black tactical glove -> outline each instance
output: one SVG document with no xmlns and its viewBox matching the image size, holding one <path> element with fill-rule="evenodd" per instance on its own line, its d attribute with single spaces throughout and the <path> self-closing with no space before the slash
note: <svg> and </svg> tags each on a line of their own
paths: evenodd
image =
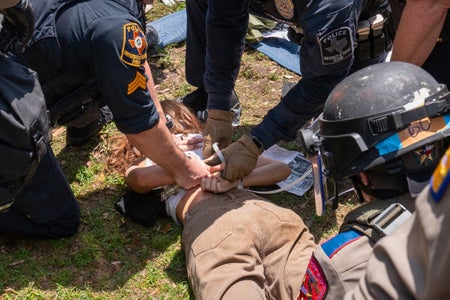
<svg viewBox="0 0 450 300">
<path fill-rule="evenodd" d="M 26 45 L 33 33 L 34 27 L 34 15 L 31 4 L 26 0 L 21 0 L 18 4 L 12 7 L 0 10 L 0 13 L 3 14 L 3 19 L 0 34 L 0 52 L 7 54 L 18 54 Z"/>
</svg>

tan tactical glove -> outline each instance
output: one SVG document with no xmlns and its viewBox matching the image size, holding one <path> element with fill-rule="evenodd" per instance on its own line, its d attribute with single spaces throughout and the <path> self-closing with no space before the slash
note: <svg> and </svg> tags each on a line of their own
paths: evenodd
<svg viewBox="0 0 450 300">
<path fill-rule="evenodd" d="M 244 177 L 251 173 L 255 167 L 258 157 L 264 150 L 262 146 L 255 143 L 249 135 L 243 135 L 240 139 L 222 150 L 222 153 L 225 159 L 225 166 L 221 173 L 221 177 L 229 181 L 235 181 Z M 209 165 L 216 165 L 221 163 L 219 156 L 214 156 L 204 162 Z"/>
<path fill-rule="evenodd" d="M 209 157 L 215 153 L 213 147 L 212 147 L 215 142 L 217 142 L 220 149 L 227 147 L 231 142 L 232 130 L 232 122 L 234 117 L 234 113 L 230 111 L 214 110 L 208 110 L 208 115 L 205 127 L 203 134 L 204 139 L 203 154 L 204 158 Z"/>
</svg>

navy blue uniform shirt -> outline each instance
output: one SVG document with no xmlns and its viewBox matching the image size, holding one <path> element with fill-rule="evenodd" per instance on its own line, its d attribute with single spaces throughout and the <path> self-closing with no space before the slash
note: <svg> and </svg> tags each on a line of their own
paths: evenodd
<svg viewBox="0 0 450 300">
<path fill-rule="evenodd" d="M 98 0 L 81 1 L 59 0 L 31 0 L 36 13 L 36 26 L 32 41 L 22 57 L 25 63 L 38 73 L 47 104 L 50 110 L 56 105 L 63 103 L 64 99 L 70 98 L 69 104 L 75 101 L 85 101 L 92 98 L 99 99 L 111 109 L 115 123 L 122 133 L 138 133 L 151 128 L 158 122 L 159 116 L 147 88 L 147 77 L 144 70 L 144 63 L 147 57 L 147 44 L 141 21 L 142 10 L 138 8 L 135 0 L 114 0 L 110 1 Z"/>
<path fill-rule="evenodd" d="M 291 141 L 295 139 L 298 129 L 311 119 L 320 113 L 328 95 L 335 86 L 350 73 L 368 65 L 384 61 L 387 52 L 362 62 L 355 59 L 355 49 L 357 45 L 357 23 L 379 13 L 386 13 L 389 9 L 388 0 L 265 0 L 230 0 L 226 1 L 216 0 L 191 0 L 186 3 L 188 22 L 187 30 L 186 75 L 187 81 L 194 86 L 203 87 L 208 93 L 208 109 L 230 110 L 231 95 L 240 67 L 240 61 L 244 47 L 244 40 L 247 29 L 250 2 L 273 2 L 279 5 L 279 12 L 289 18 L 296 18 L 296 24 L 302 28 L 304 36 L 300 51 L 300 63 L 302 78 L 281 100 L 279 104 L 269 111 L 261 123 L 252 129 L 252 133 L 261 141 L 266 149 L 281 140 Z"/>
</svg>

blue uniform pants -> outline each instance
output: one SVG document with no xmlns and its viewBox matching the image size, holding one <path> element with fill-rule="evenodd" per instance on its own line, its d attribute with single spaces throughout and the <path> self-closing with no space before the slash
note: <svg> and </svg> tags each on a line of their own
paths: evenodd
<svg viewBox="0 0 450 300">
<path fill-rule="evenodd" d="M 249 0 L 229 0 L 225 1 L 207 0 L 186 0 L 187 26 L 186 57 L 186 79 L 191 85 L 205 89 L 208 93 L 208 102 L 207 109 L 230 110 L 232 92 L 239 71 L 241 58 L 245 43 L 245 36 L 247 31 L 249 14 Z"/>
<path fill-rule="evenodd" d="M 365 61 L 356 61 L 354 51 L 357 45 L 357 36 L 356 32 L 359 20 L 388 11 L 388 1 L 321 0 L 309 0 L 301 11 L 297 11 L 298 23 L 303 29 L 304 37 L 300 51 L 300 64 L 302 72 L 302 78 L 281 100 L 279 104 L 269 111 L 262 122 L 252 130 L 252 134 L 259 138 L 266 149 L 281 140 L 291 141 L 295 139 L 298 129 L 321 112 L 326 99 L 333 88 L 349 74 L 365 66 L 384 61 L 386 53 L 380 54 Z M 187 81 L 194 86 L 204 88 L 208 94 L 207 109 L 230 110 L 230 99 L 239 70 L 248 23 L 249 7 L 249 0 L 218 1 L 214 0 L 186 0 L 187 17 L 186 74 Z"/>
</svg>

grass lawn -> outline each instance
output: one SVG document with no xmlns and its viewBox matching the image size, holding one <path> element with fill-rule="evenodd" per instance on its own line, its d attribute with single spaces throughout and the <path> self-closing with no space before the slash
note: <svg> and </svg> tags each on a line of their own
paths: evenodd
<svg viewBox="0 0 450 300">
<path fill-rule="evenodd" d="M 181 228 L 166 217 L 162 217 L 153 228 L 146 228 L 124 218 L 115 211 L 113 205 L 125 190 L 122 174 L 108 167 L 105 162 L 111 153 L 113 137 L 120 135 L 114 124 L 109 124 L 101 132 L 99 137 L 81 148 L 65 147 L 65 128 L 54 128 L 52 145 L 57 156 L 81 206 L 82 220 L 79 232 L 71 238 L 59 240 L 34 240 L 0 236 L 0 299 L 192 299 L 184 264 L 184 254 L 180 246 Z M 278 102 L 283 83 L 299 81 L 299 76 L 284 69 L 257 51 L 247 47 L 244 56 L 236 90 L 243 107 L 241 125 L 235 129 L 235 139 L 261 121 L 265 113 Z M 337 231 L 343 215 L 356 204 L 352 195 L 342 198 L 339 208 L 335 211 L 328 208 L 325 216 L 315 217 L 313 194 L 310 190 L 305 196 L 300 197 L 284 192 L 266 197 L 282 206 L 291 208 L 300 214 L 315 236 L 317 241 L 321 241 Z M 161 101 L 182 96 L 191 90 L 184 77 L 184 44 L 170 46 L 149 58 L 159 97 Z M 180 3 L 170 8 L 157 2 L 149 13 L 151 21 L 184 6 Z M 299 149 L 296 142 L 279 144 L 289 149 Z"/>
</svg>

